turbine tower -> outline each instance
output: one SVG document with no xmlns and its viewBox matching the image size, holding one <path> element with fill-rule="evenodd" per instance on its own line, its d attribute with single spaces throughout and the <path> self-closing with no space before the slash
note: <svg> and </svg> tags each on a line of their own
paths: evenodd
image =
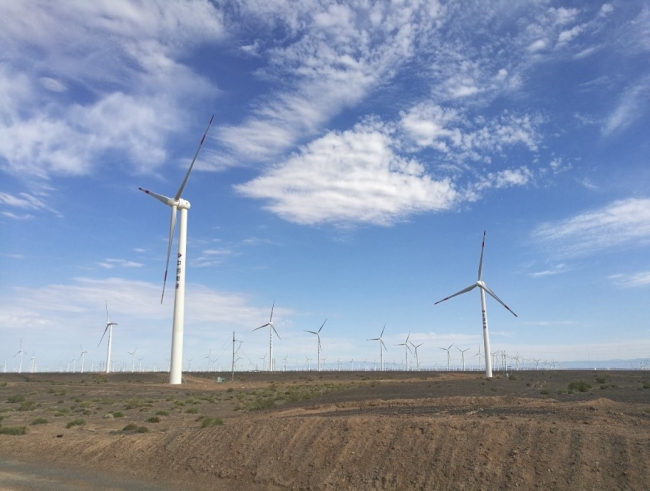
<svg viewBox="0 0 650 491">
<path fill-rule="evenodd" d="M 80 358 L 82 363 L 81 366 L 81 373 L 84 373 L 85 361 L 85 356 L 88 352 L 84 350 L 82 346 L 80 346 L 82 351 L 81 350 Z"/>
<path fill-rule="evenodd" d="M 379 341 L 380 349 L 380 371 L 384 371 L 383 351 L 387 349 L 384 342 L 383 341 L 383 334 L 385 330 L 386 324 L 385 324 L 379 337 L 377 338 L 367 339 L 373 341 L 374 340 Z"/>
<path fill-rule="evenodd" d="M 457 349 L 461 352 L 462 364 L 462 371 L 465 371 L 465 362 L 464 353 L 470 349 L 471 348 L 468 348 L 464 350 L 461 350 L 458 346 Z"/>
<path fill-rule="evenodd" d="M 413 346 L 413 350 L 416 358 L 416 368 L 418 372 L 420 370 L 419 365 L 418 348 L 422 346 L 425 343 L 421 343 L 417 345 L 415 345 L 412 341 L 411 344 Z"/>
<path fill-rule="evenodd" d="M 15 357 L 18 355 L 20 355 L 20 357 L 18 373 L 20 373 L 22 372 L 22 368 L 23 354 L 27 353 L 22 349 L 22 339 L 21 339 L 20 343 L 20 347 L 19 351 L 13 356 Z"/>
<path fill-rule="evenodd" d="M 485 239 L 486 232 L 484 231 L 480 258 L 478 272 L 478 279 L 476 283 L 458 292 L 435 303 L 436 305 L 454 297 L 468 292 L 479 286 L 481 302 L 483 327 L 483 333 L 485 353 L 485 360 L 486 378 L 492 378 L 492 365 L 489 353 L 491 353 L 490 349 L 487 316 L 486 309 L 485 294 L 486 292 L 491 296 L 516 317 L 518 316 L 490 290 L 482 280 L 482 271 L 484 251 Z"/>
<path fill-rule="evenodd" d="M 98 346 L 100 345 L 106 332 L 108 331 L 107 350 L 106 373 L 110 373 L 110 365 L 112 342 L 112 332 L 113 326 L 118 324 L 110 321 L 109 316 L 107 301 L 105 300 L 107 316 L 107 322 L 106 327 Z"/>
<path fill-rule="evenodd" d="M 320 333 L 327 320 L 326 318 L 325 320 L 319 329 L 316 331 L 305 330 L 305 332 L 311 333 L 317 336 L 318 340 L 317 353 L 318 354 L 317 363 L 318 368 L 317 369 L 320 373 L 321 369 L 321 361 L 320 357 L 321 353 L 321 342 Z"/>
<path fill-rule="evenodd" d="M 131 355 L 132 359 L 132 368 L 131 373 L 134 373 L 134 363 L 135 353 L 137 350 L 137 346 L 132 352 L 128 352 L 127 350 L 127 353 Z"/>
<path fill-rule="evenodd" d="M 142 188 L 140 190 L 158 200 L 164 204 L 171 207 L 171 215 L 166 267 L 161 298 L 161 305 L 163 300 L 172 246 L 175 230 L 177 211 L 180 211 L 178 250 L 176 263 L 175 286 L 175 294 L 173 320 L 170 374 L 170 384 L 181 384 L 182 380 L 183 337 L 185 302 L 185 272 L 187 229 L 187 215 L 191 205 L 188 201 L 180 198 L 214 117 L 212 115 L 186 174 L 178 190 L 173 198 L 158 194 Z"/>
<path fill-rule="evenodd" d="M 439 349 L 445 350 L 447 353 L 447 371 L 451 370 L 450 369 L 450 350 L 453 345 L 453 343 L 447 348 L 440 347 Z"/>
<path fill-rule="evenodd" d="M 281 339 L 275 328 L 273 324 L 272 319 L 274 308 L 274 301 L 272 307 L 269 322 L 259 327 L 254 329 L 254 331 L 261 329 L 268 326 L 269 327 L 270 337 L 269 360 L 269 371 L 273 371 L 273 333 L 275 332 L 276 336 Z"/>
</svg>

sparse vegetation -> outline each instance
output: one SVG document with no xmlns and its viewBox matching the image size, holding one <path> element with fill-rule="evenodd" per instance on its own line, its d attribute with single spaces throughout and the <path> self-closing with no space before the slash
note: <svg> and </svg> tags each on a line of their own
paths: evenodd
<svg viewBox="0 0 650 491">
<path fill-rule="evenodd" d="M 24 402 L 26 398 L 25 397 L 25 396 L 21 394 L 17 394 L 8 397 L 7 400 L 8 403 L 17 403 Z"/>
<path fill-rule="evenodd" d="M 168 416 L 169 414 L 168 412 L 163 410 L 160 410 L 156 412 L 157 417 L 158 416 Z"/>
<path fill-rule="evenodd" d="M 114 418 L 122 418 L 126 415 L 123 412 L 119 411 L 115 411 L 110 414 L 112 414 Z"/>
<path fill-rule="evenodd" d="M 82 426 L 86 424 L 86 423 L 85 419 L 79 418 L 77 418 L 71 421 L 66 424 L 66 428 L 71 428 L 75 426 Z"/>
<path fill-rule="evenodd" d="M 591 386 L 585 382 L 581 380 L 577 380 L 570 383 L 569 382 L 568 389 L 571 391 L 588 392 L 591 388 Z"/>
<path fill-rule="evenodd" d="M 193 408 L 188 408 L 185 412 L 189 414 L 198 414 L 198 408 L 192 407 Z"/>
<path fill-rule="evenodd" d="M 0 434 L 5 435 L 22 435 L 26 434 L 26 427 L 23 426 L 19 427 L 15 426 L 16 427 L 0 427 Z"/>
<path fill-rule="evenodd" d="M 213 418 L 207 417 L 202 420 L 201 428 L 202 427 L 203 428 L 215 426 L 220 426 L 224 424 L 222 419 L 220 418 Z"/>
<path fill-rule="evenodd" d="M 146 419 L 146 422 L 151 423 L 160 423 L 161 420 L 160 417 L 156 416 L 149 417 L 151 418 Z"/>
<path fill-rule="evenodd" d="M 40 417 L 38 418 L 37 418 L 31 422 L 31 425 L 37 425 L 48 424 L 48 420 L 44 418 Z"/>
<path fill-rule="evenodd" d="M 34 401 L 25 401 L 18 407 L 18 411 L 31 411 L 37 408 L 37 403 Z"/>
</svg>

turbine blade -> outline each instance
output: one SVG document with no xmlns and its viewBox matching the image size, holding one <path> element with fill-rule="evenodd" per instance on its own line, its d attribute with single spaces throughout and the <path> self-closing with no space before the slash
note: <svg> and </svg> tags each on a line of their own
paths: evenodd
<svg viewBox="0 0 650 491">
<path fill-rule="evenodd" d="M 372 338 L 370 339 L 366 339 L 369 340 L 380 340 L 380 338 Z"/>
<path fill-rule="evenodd" d="M 383 328 L 381 333 L 380 338 L 382 337 L 385 330 L 386 324 L 385 324 Z"/>
<path fill-rule="evenodd" d="M 153 197 L 163 203 L 163 204 L 171 206 L 171 204 L 173 201 L 172 199 L 167 197 L 163 195 L 158 194 L 143 188 L 139 187 L 138 189 L 147 194 Z"/>
<path fill-rule="evenodd" d="M 385 343 L 384 344 L 383 340 L 379 339 L 380 340 L 380 344 L 383 346 L 384 350 L 388 351 L 387 350 Z"/>
<path fill-rule="evenodd" d="M 270 325 L 272 329 L 274 333 L 275 331 L 275 333 L 278 338 L 278 339 L 282 339 L 281 338 L 278 333 L 273 324 L 270 324 Z"/>
<path fill-rule="evenodd" d="M 325 319 L 325 320 L 321 326 L 318 331 L 319 334 L 320 332 L 327 321 L 327 319 Z"/>
<path fill-rule="evenodd" d="M 110 322 L 109 317 L 109 313 L 106 299 L 105 301 L 107 316 L 107 326 Z"/>
<path fill-rule="evenodd" d="M 103 339 L 103 338 L 107 331 L 110 325 L 111 324 L 107 324 L 107 325 L 98 345 L 98 347 L 101 343 Z"/>
<path fill-rule="evenodd" d="M 173 205 L 171 210 L 170 229 L 168 245 L 167 257 L 166 262 L 166 267 L 164 277 L 162 293 L 161 298 L 161 305 L 163 302 L 164 296 L 166 283 L 168 272 L 169 263 L 173 241 L 174 234 L 175 230 L 176 216 L 177 209 L 176 205 Z"/>
<path fill-rule="evenodd" d="M 274 309 L 274 303 L 273 301 L 272 309 L 271 311 L 269 323 L 272 322 L 272 318 Z"/>
<path fill-rule="evenodd" d="M 480 281 L 482 277 L 482 269 L 484 252 L 484 248 L 486 231 L 484 231 L 482 245 L 480 259 L 478 273 L 478 280 Z"/>
<path fill-rule="evenodd" d="M 480 287 L 484 288 L 483 289 L 503 306 L 516 317 L 518 317 L 517 314 L 512 311 L 504 302 L 499 299 L 497 295 L 493 292 L 485 285 L 484 285 Z"/>
<path fill-rule="evenodd" d="M 254 329 L 254 331 L 266 327 L 270 325 L 270 323 L 267 323 L 259 327 Z"/>
<path fill-rule="evenodd" d="M 453 343 L 449 346 L 450 347 L 446 349 L 449 350 L 450 350 L 452 346 L 453 348 L 454 344 Z"/>
<path fill-rule="evenodd" d="M 317 335 L 319 334 L 317 332 L 308 330 L 303 330 L 306 332 L 311 333 Z"/>
<path fill-rule="evenodd" d="M 440 303 L 470 291 L 475 288 L 478 284 L 474 284 L 462 290 L 437 302 L 433 304 L 436 305 Z"/>
<path fill-rule="evenodd" d="M 194 164 L 207 134 L 214 117 L 214 113 L 210 119 L 202 138 L 192 160 L 188 170 L 174 198 L 177 202 L 181 197 L 183 191 Z"/>
</svg>

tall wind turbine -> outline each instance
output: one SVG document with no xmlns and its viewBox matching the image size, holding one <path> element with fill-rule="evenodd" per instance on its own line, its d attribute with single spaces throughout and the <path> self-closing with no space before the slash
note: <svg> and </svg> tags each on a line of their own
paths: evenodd
<svg viewBox="0 0 650 491">
<path fill-rule="evenodd" d="M 483 328 L 483 336 L 484 340 L 486 377 L 491 379 L 492 375 L 492 366 L 489 354 L 490 350 L 487 315 L 486 310 L 485 294 L 486 292 L 491 296 L 516 317 L 518 316 L 503 302 L 499 299 L 493 291 L 488 288 L 486 284 L 482 280 L 482 273 L 484 250 L 486 232 L 484 231 L 478 271 L 478 279 L 476 283 L 458 292 L 435 303 L 438 304 L 454 297 L 470 291 L 477 287 L 479 287 L 481 301 Z"/>
<path fill-rule="evenodd" d="M 273 333 L 275 332 L 276 336 L 281 339 L 275 328 L 273 324 L 272 319 L 274 308 L 274 301 L 272 307 L 269 322 L 259 327 L 254 329 L 254 331 L 261 329 L 268 326 L 269 327 L 270 337 L 269 360 L 269 371 L 273 371 Z"/>
<path fill-rule="evenodd" d="M 405 346 L 405 367 L 406 371 L 409 371 L 408 358 L 408 353 L 410 349 L 408 342 L 410 336 L 410 332 L 409 332 L 406 339 L 405 343 L 398 344 L 395 346 Z"/>
<path fill-rule="evenodd" d="M 118 324 L 110 321 L 109 317 L 109 313 L 107 303 L 107 301 L 105 300 L 107 316 L 107 322 L 106 327 L 98 346 L 100 345 L 106 332 L 108 331 L 107 350 L 106 373 L 110 373 L 111 347 L 112 349 L 112 334 L 113 326 Z"/>
<path fill-rule="evenodd" d="M 305 332 L 311 333 L 316 335 L 318 339 L 318 344 L 317 348 L 318 356 L 317 363 L 319 373 L 321 370 L 321 362 L 320 358 L 321 352 L 321 342 L 320 333 L 327 320 L 326 318 L 325 320 L 319 329 L 316 331 L 305 330 Z"/>
<path fill-rule="evenodd" d="M 176 263 L 174 311 L 173 318 L 170 376 L 170 384 L 182 384 L 182 364 L 185 299 L 185 270 L 187 230 L 187 215 L 191 205 L 188 201 L 180 198 L 213 119 L 214 115 L 212 115 L 186 174 L 176 194 L 171 198 L 140 188 L 140 190 L 158 200 L 164 204 L 171 207 L 171 215 L 166 267 L 161 298 L 161 305 L 163 301 L 165 287 L 169 266 L 169 262 L 175 230 L 177 211 L 180 211 L 178 250 Z"/>
<path fill-rule="evenodd" d="M 411 344 L 413 347 L 414 352 L 416 359 L 416 368 L 418 372 L 419 370 L 419 365 L 418 348 L 422 346 L 424 344 L 422 343 L 415 345 L 412 341 Z"/>
<path fill-rule="evenodd" d="M 82 352 L 81 350 L 80 358 L 82 363 L 81 366 L 81 373 L 84 373 L 85 360 L 85 356 L 87 353 L 88 352 L 82 349 L 84 348 L 80 345 Z"/>
<path fill-rule="evenodd" d="M 134 373 L 134 364 L 135 352 L 137 351 L 137 347 L 131 352 L 126 352 L 131 355 L 132 359 L 132 368 L 131 372 Z"/>
<path fill-rule="evenodd" d="M 462 362 L 462 371 L 465 371 L 465 364 L 464 353 L 470 349 L 468 348 L 462 351 L 458 346 L 457 349 L 461 352 Z"/>
<path fill-rule="evenodd" d="M 379 341 L 380 349 L 380 369 L 383 373 L 384 369 L 383 352 L 383 351 L 387 349 L 384 342 L 383 341 L 383 334 L 385 330 L 386 324 L 385 324 L 379 337 L 377 338 L 367 339 L 370 340 L 374 340 Z"/>
</svg>

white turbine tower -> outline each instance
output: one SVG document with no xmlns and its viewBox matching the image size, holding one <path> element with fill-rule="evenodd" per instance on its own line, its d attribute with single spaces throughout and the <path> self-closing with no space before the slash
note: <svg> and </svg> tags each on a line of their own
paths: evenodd
<svg viewBox="0 0 650 491">
<path fill-rule="evenodd" d="M 517 318 L 517 315 L 503 302 L 492 292 L 482 280 L 482 273 L 485 239 L 486 234 L 484 230 L 478 273 L 478 279 L 476 283 L 458 292 L 435 303 L 438 304 L 454 297 L 470 291 L 477 287 L 479 287 L 481 301 L 483 328 L 484 345 L 486 357 L 485 358 L 486 378 L 492 378 L 492 366 L 489 354 L 490 350 L 487 315 L 486 310 L 485 294 L 486 292 L 496 300 Z"/>
<path fill-rule="evenodd" d="M 315 331 L 305 330 L 305 332 L 311 333 L 317 336 L 318 340 L 317 352 L 318 356 L 317 361 L 318 368 L 317 368 L 320 373 L 321 369 L 321 361 L 320 357 L 321 353 L 321 342 L 320 333 L 327 320 L 328 319 L 326 319 L 318 330 L 319 331 Z"/>
<path fill-rule="evenodd" d="M 132 352 L 128 352 L 127 350 L 127 353 L 131 355 L 132 359 L 132 368 L 131 372 L 134 373 L 134 363 L 135 353 L 137 350 L 137 346 Z"/>
<path fill-rule="evenodd" d="M 178 190 L 173 198 L 158 194 L 142 188 L 140 190 L 155 198 L 164 204 L 171 207 L 171 215 L 166 267 L 161 298 L 161 305 L 163 301 L 165 287 L 169 266 L 169 262 L 175 230 L 177 211 L 180 211 L 178 250 L 176 263 L 175 286 L 175 294 L 173 320 L 170 371 L 170 384 L 181 384 L 182 378 L 183 339 L 185 302 L 185 270 L 187 230 L 187 215 L 191 205 L 188 201 L 180 198 L 213 119 L 214 114 L 210 120 L 192 160 L 188 170 Z"/>
<path fill-rule="evenodd" d="M 107 316 L 107 322 L 106 327 L 98 346 L 100 345 L 106 332 L 108 331 L 107 348 L 106 373 L 110 373 L 110 366 L 112 343 L 112 332 L 113 326 L 118 324 L 110 321 L 109 317 L 109 313 L 107 303 L 105 300 Z"/>
<path fill-rule="evenodd" d="M 35 360 L 35 352 L 34 352 L 30 360 L 31 362 L 31 373 L 34 373 L 35 371 L 36 364 Z"/>
<path fill-rule="evenodd" d="M 259 327 L 254 329 L 254 331 L 261 329 L 268 326 L 269 327 L 270 335 L 269 361 L 269 371 L 273 371 L 273 333 L 275 332 L 276 336 L 281 339 L 274 326 L 272 319 L 274 308 L 274 301 L 272 307 L 269 322 Z"/>
<path fill-rule="evenodd" d="M 424 344 L 422 343 L 415 345 L 412 341 L 411 344 L 413 347 L 414 352 L 416 359 L 416 368 L 418 372 L 420 370 L 419 365 L 418 348 L 422 346 Z"/>
<path fill-rule="evenodd" d="M 385 324 L 379 337 L 377 338 L 367 339 L 373 341 L 374 340 L 379 341 L 380 349 L 380 369 L 383 373 L 384 369 L 383 352 L 383 351 L 387 349 L 384 342 L 383 341 L 383 334 L 385 330 L 386 324 Z"/>
<path fill-rule="evenodd" d="M 398 344 L 395 346 L 405 346 L 405 370 L 409 372 L 408 357 L 408 353 L 410 349 L 408 342 L 410 336 L 410 332 L 409 332 L 406 339 L 405 343 Z"/>
<path fill-rule="evenodd" d="M 462 362 L 462 371 L 465 371 L 465 364 L 464 353 L 470 349 L 468 348 L 462 351 L 458 346 L 457 349 L 461 352 Z"/>
</svg>

